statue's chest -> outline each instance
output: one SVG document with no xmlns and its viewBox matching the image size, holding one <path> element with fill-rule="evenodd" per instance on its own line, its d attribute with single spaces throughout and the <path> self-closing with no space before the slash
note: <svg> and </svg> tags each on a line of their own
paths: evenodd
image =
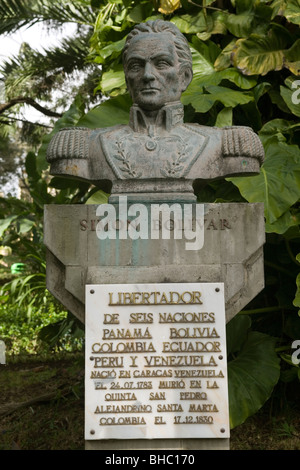
<svg viewBox="0 0 300 470">
<path fill-rule="evenodd" d="M 100 136 L 102 148 L 107 161 L 118 179 L 149 178 L 182 178 L 188 173 L 194 163 L 202 152 L 207 143 L 208 138 L 200 132 L 187 125 L 177 127 L 167 134 L 151 135 L 133 132 L 131 128 L 126 126 L 120 129 L 106 132 Z"/>
</svg>

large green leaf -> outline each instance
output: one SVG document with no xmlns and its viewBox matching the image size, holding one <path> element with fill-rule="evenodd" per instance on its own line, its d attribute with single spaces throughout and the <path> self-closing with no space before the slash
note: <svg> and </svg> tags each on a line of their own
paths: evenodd
<svg viewBox="0 0 300 470">
<path fill-rule="evenodd" d="M 271 30 L 268 35 L 264 36 L 252 34 L 246 39 L 239 39 L 236 43 L 236 47 L 232 54 L 233 63 L 244 75 L 256 75 L 254 74 L 266 75 L 269 71 L 282 69 L 284 64 L 286 44 L 286 37 Z"/>
<path fill-rule="evenodd" d="M 153 8 L 153 6 L 152 2 L 139 2 L 139 4 L 138 4 L 132 8 L 128 15 L 128 19 L 133 22 L 136 23 L 140 23 L 144 21 L 145 19 L 151 15 Z"/>
<path fill-rule="evenodd" d="M 191 104 L 197 112 L 204 113 L 208 111 L 213 106 L 215 102 L 220 102 L 226 107 L 233 107 L 244 104 L 248 103 L 254 100 L 253 95 L 247 93 L 234 90 L 225 87 L 217 86 L 207 86 L 205 90 L 209 93 L 201 93 L 201 90 L 197 89 L 196 84 L 186 91 L 182 96 L 182 101 L 184 105 Z"/>
<path fill-rule="evenodd" d="M 270 396 L 274 387 L 278 381 L 280 373 L 279 359 L 275 351 L 275 345 L 276 339 L 260 332 L 250 331 L 248 334 L 241 350 L 234 359 L 228 362 L 228 383 L 229 399 L 230 421 L 230 427 L 233 428 L 243 423 L 247 418 L 255 413 L 260 409 Z"/>
<path fill-rule="evenodd" d="M 229 178 L 228 180 L 233 182 L 239 189 L 244 198 L 250 202 L 264 202 L 265 207 L 266 227 L 266 231 L 271 231 L 271 227 L 267 224 L 272 224 L 280 217 L 294 204 L 298 201 L 300 192 L 300 150 L 298 146 L 294 145 L 289 145 L 283 142 L 276 142 L 272 141 L 266 148 L 266 158 L 259 175 L 255 176 L 247 177 Z"/>
<path fill-rule="evenodd" d="M 11 223 L 15 221 L 18 216 L 17 215 L 13 215 L 8 217 L 7 217 L 3 219 L 0 219 L 0 237 L 2 237 L 2 236 L 5 231 L 10 225 Z"/>
<path fill-rule="evenodd" d="M 293 74 L 298 76 L 300 73 L 300 39 L 298 39 L 285 53 L 285 64 L 284 62 L 285 67 L 289 69 Z"/>
<path fill-rule="evenodd" d="M 108 127 L 113 126 L 119 124 L 125 124 L 129 122 L 129 112 L 131 104 L 132 103 L 129 95 L 120 95 L 120 96 L 109 99 L 90 111 L 78 121 L 77 125 L 90 128 L 97 128 Z"/>
<path fill-rule="evenodd" d="M 197 37 L 205 41 L 211 37 L 213 35 L 219 35 L 223 34 L 225 35 L 227 31 L 226 22 L 225 23 L 226 12 L 220 10 L 216 11 L 208 10 L 210 11 L 205 14 L 209 14 L 210 20 L 211 21 L 207 22 L 207 27 L 206 31 L 200 32 L 197 33 Z M 214 2 L 210 0 L 210 4 Z M 208 3 L 206 0 L 206 5 L 208 5 Z"/>
<path fill-rule="evenodd" d="M 231 107 L 248 103 L 254 99 L 253 95 L 250 93 L 233 90 L 225 87 L 219 86 L 209 86 L 205 88 L 208 92 L 214 96 L 215 101 L 220 101 L 224 106 Z"/>
<path fill-rule="evenodd" d="M 194 41 L 193 45 L 190 45 L 190 49 L 192 54 L 194 79 L 199 79 L 205 77 L 214 73 L 215 71 L 208 47 L 198 40 L 197 42 Z"/>
<path fill-rule="evenodd" d="M 209 111 L 212 107 L 214 104 L 216 100 L 215 99 L 212 95 L 208 94 L 203 94 L 198 89 L 198 91 L 191 88 L 188 93 L 186 93 L 182 96 L 182 100 L 181 100 L 184 105 L 192 104 L 192 105 L 197 112 L 201 113 L 205 113 Z"/>
<path fill-rule="evenodd" d="M 275 120 L 268 121 L 261 129 L 259 133 L 261 139 L 264 146 L 267 146 L 269 142 L 274 142 L 275 138 L 279 141 L 286 142 L 289 137 L 293 136 L 294 131 L 300 128 L 300 122 L 289 121 L 282 119 L 273 119 Z"/>
<path fill-rule="evenodd" d="M 120 40 L 109 44 L 106 46 L 99 49 L 98 55 L 95 59 L 96 64 L 97 63 L 105 63 L 105 62 L 109 57 L 109 59 L 113 59 L 119 56 L 121 53 L 124 47 L 126 38 L 124 38 Z"/>
<path fill-rule="evenodd" d="M 229 14 L 226 19 L 226 25 L 229 31 L 235 36 L 239 38 L 248 37 L 252 30 L 251 24 L 254 16 L 254 12 L 246 11 L 238 15 L 234 14 Z"/>
<path fill-rule="evenodd" d="M 248 331 L 251 326 L 251 319 L 249 315 L 236 315 L 227 323 L 226 328 L 226 334 L 227 354 L 228 358 L 240 351 L 243 345 L 247 338 Z"/>
<path fill-rule="evenodd" d="M 215 58 L 220 56 L 220 51 L 215 47 L 217 46 L 208 45 L 199 40 L 193 40 L 193 46 L 190 46 L 193 60 L 193 79 L 190 85 L 184 95 L 198 92 L 204 86 L 210 86 L 219 85 L 222 80 L 228 80 L 243 89 L 249 89 L 255 86 L 257 82 L 256 77 L 245 77 L 240 71 L 233 67 L 225 68 L 218 71 L 214 64 L 218 59 Z"/>
<path fill-rule="evenodd" d="M 202 10 L 196 15 L 185 14 L 178 16 L 174 16 L 170 21 L 175 24 L 182 33 L 186 34 L 190 34 L 197 33 L 205 31 L 213 26 L 213 21 L 210 16 L 206 16 Z"/>
<path fill-rule="evenodd" d="M 235 36 L 241 38 L 247 38 L 251 33 L 262 34 L 267 30 L 270 17 L 271 19 L 272 9 L 268 6 L 261 3 L 263 2 L 258 2 L 243 0 L 236 0 L 236 10 L 237 14 L 229 14 L 225 19 L 225 23 L 229 31 Z"/>
<path fill-rule="evenodd" d="M 256 85 L 257 81 L 257 77 L 248 77 L 243 75 L 238 69 L 232 67 L 225 70 L 222 70 L 218 72 L 216 72 L 222 80 L 228 80 L 233 83 L 238 87 L 246 90 L 252 88 Z"/>
<path fill-rule="evenodd" d="M 272 223 L 266 223 L 266 231 L 270 233 L 285 234 L 288 229 L 292 227 L 296 227 L 295 228 L 300 226 L 300 211 L 294 210 L 293 208 L 288 210 L 274 222 Z"/>
<path fill-rule="evenodd" d="M 124 93 L 126 89 L 125 75 L 124 72 L 123 67 L 120 63 L 118 65 L 103 73 L 101 81 L 99 87 L 104 94 L 113 94 Z"/>
<path fill-rule="evenodd" d="M 232 107 L 226 107 L 222 109 L 218 114 L 215 124 L 216 127 L 220 127 L 231 126 L 232 124 L 232 115 L 233 117 Z"/>
<path fill-rule="evenodd" d="M 220 54 L 215 61 L 214 66 L 216 70 L 224 70 L 231 66 L 231 56 L 236 44 L 236 39 L 234 39 L 228 43 L 227 46 L 225 46 Z"/>
<path fill-rule="evenodd" d="M 241 72 L 232 67 L 221 70 L 216 70 L 214 66 L 215 59 L 219 53 L 218 49 L 210 43 L 206 44 L 198 39 L 193 39 L 193 46 L 190 46 L 193 59 L 193 69 L 194 73 L 192 82 L 187 89 L 182 95 L 182 101 L 184 105 L 191 104 L 197 112 L 204 113 L 208 112 L 217 101 L 221 102 L 226 107 L 234 107 L 238 105 L 248 103 L 254 99 L 252 94 L 246 93 L 226 87 L 218 86 L 223 80 L 227 80 L 233 83 L 240 88 L 247 90 L 255 86 L 257 82 L 255 77 L 244 77 Z M 204 88 L 209 93 L 204 93 Z"/>
<path fill-rule="evenodd" d="M 26 217 L 22 218 L 20 218 L 17 222 L 17 232 L 20 234 L 29 232 L 35 224 L 35 221 L 30 219 Z"/>
<path fill-rule="evenodd" d="M 296 24 L 300 25 L 300 1 L 298 0 L 287 0 L 285 12 L 285 15 L 288 21 Z"/>
<path fill-rule="evenodd" d="M 300 108 L 297 97 L 299 97 L 299 92 L 296 91 L 298 90 L 291 90 L 291 89 L 284 86 L 280 86 L 280 93 L 284 101 L 288 107 L 291 112 L 296 116 L 300 117 Z"/>
<path fill-rule="evenodd" d="M 101 190 L 99 190 L 94 193 L 87 199 L 86 204 L 106 204 L 108 201 L 109 194 L 108 194 Z"/>
</svg>

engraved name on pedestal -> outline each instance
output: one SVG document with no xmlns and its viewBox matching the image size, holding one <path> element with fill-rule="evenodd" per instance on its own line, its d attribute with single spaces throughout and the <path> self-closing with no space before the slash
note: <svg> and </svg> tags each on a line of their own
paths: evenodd
<svg viewBox="0 0 300 470">
<path fill-rule="evenodd" d="M 85 319 L 85 284 L 104 284 L 111 283 L 120 284 L 173 282 L 177 283 L 204 282 L 225 282 L 225 296 L 226 316 L 227 322 L 255 297 L 264 286 L 263 265 L 263 246 L 265 239 L 263 209 L 263 204 L 222 203 L 224 204 L 204 204 L 204 220 L 203 247 L 198 250 L 186 250 L 187 243 L 195 242 L 197 238 L 186 240 L 184 231 L 181 232 L 181 239 L 174 239 L 174 229 L 170 230 L 170 239 L 163 239 L 160 230 L 159 239 L 151 239 L 151 232 L 148 239 L 131 239 L 129 235 L 124 241 L 120 239 L 118 226 L 116 230 L 116 239 L 99 240 L 97 236 L 97 226 L 100 220 L 97 214 L 97 205 L 48 205 L 45 209 L 45 234 L 44 239 L 47 250 L 47 287 L 68 309 L 84 323 Z"/>
<path fill-rule="evenodd" d="M 224 294 L 224 283 L 169 283 L 165 284 L 138 284 L 86 285 L 86 379 L 85 436 L 87 440 L 116 439 L 228 438 L 229 432 Z"/>
</svg>

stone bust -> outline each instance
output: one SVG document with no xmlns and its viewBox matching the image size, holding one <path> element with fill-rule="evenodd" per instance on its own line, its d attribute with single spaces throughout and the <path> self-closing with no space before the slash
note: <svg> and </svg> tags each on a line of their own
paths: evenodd
<svg viewBox="0 0 300 470">
<path fill-rule="evenodd" d="M 191 82 L 193 74 L 191 53 L 187 40 L 173 23 L 157 20 L 136 25 L 128 36 L 123 52 L 123 63 L 127 87 L 133 100 L 129 124 L 97 129 L 79 128 L 74 127 L 60 130 L 52 139 L 47 149 L 47 159 L 50 164 L 50 174 L 58 176 L 67 176 L 87 181 L 102 189 L 111 193 L 110 202 L 116 202 L 120 195 L 127 195 L 134 201 L 166 201 L 191 202 L 196 200 L 193 187 L 201 182 L 230 176 L 257 174 L 264 157 L 263 147 L 258 137 L 251 128 L 238 126 L 219 128 L 183 123 L 183 106 L 180 101 L 181 95 Z"/>
</svg>

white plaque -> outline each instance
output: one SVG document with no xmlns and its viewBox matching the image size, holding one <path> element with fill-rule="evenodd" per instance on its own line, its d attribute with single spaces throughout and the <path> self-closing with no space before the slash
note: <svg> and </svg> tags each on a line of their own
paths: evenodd
<svg viewBox="0 0 300 470">
<path fill-rule="evenodd" d="M 85 440 L 116 439 L 229 438 L 229 426 L 224 291 L 224 283 L 167 283 L 163 284 L 111 284 L 86 286 L 86 358 L 85 399 Z"/>
</svg>

